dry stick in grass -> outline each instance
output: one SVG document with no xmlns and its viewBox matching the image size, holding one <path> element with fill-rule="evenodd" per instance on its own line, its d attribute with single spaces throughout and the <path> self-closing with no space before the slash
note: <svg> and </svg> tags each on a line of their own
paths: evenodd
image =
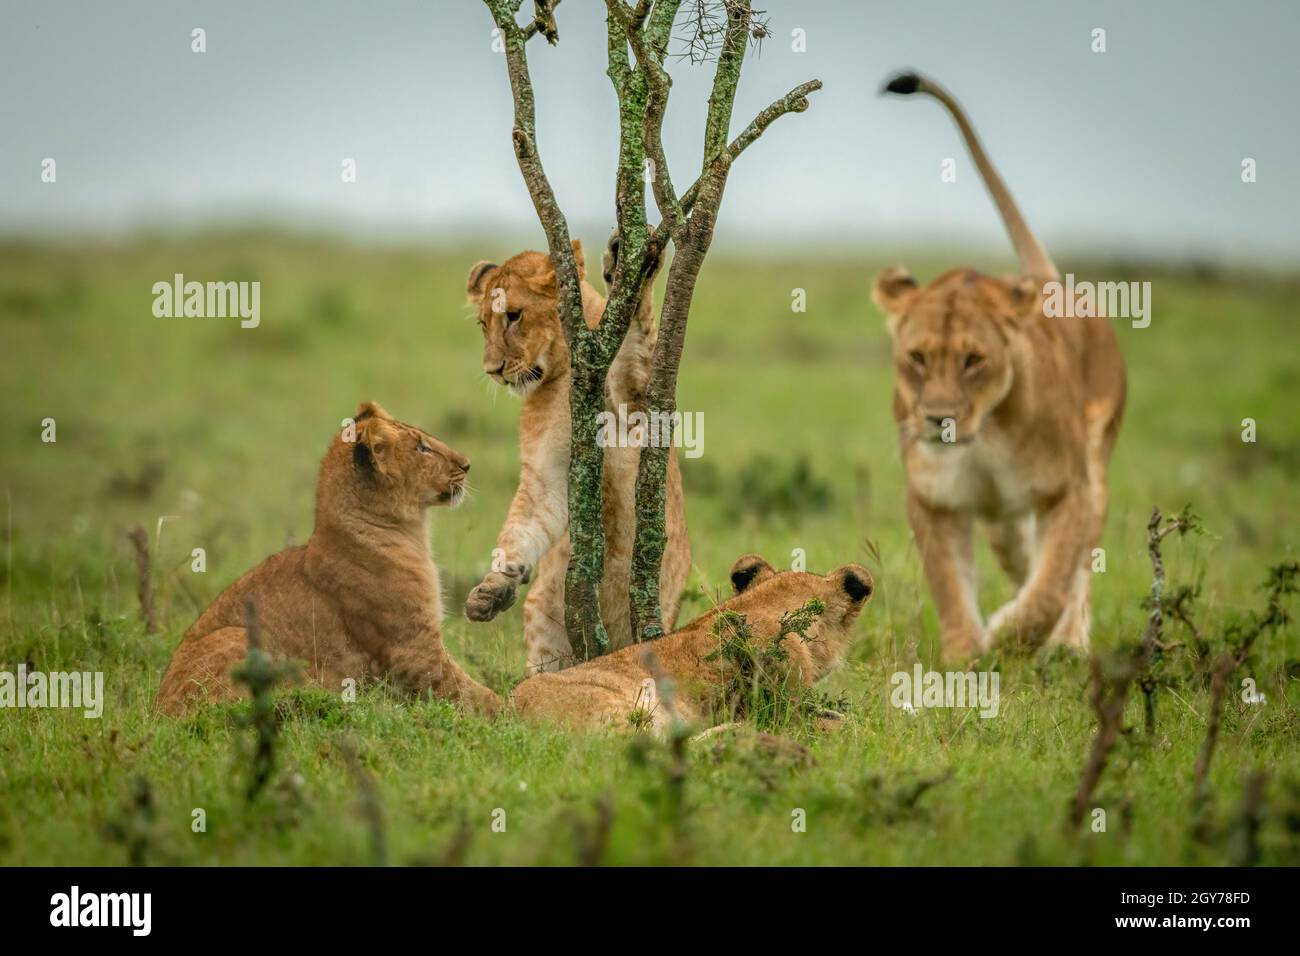
<svg viewBox="0 0 1300 956">
<path fill-rule="evenodd" d="M 1193 802 L 1198 831 L 1205 832 L 1201 815 L 1208 798 L 1208 773 L 1217 743 L 1230 680 L 1234 672 L 1246 662 L 1257 640 L 1264 632 L 1281 627 L 1289 621 L 1289 614 L 1283 606 L 1284 597 L 1297 591 L 1297 580 L 1300 576 L 1300 564 L 1291 561 L 1272 567 L 1265 587 L 1268 592 L 1266 611 L 1262 616 L 1253 613 L 1248 621 L 1237 629 L 1239 640 L 1235 649 L 1223 652 L 1215 664 L 1211 688 L 1211 701 L 1206 733 L 1194 773 Z"/>
<path fill-rule="evenodd" d="M 271 692 L 275 684 L 294 669 L 291 665 L 273 665 L 261 647 L 260 625 L 254 604 L 250 599 L 245 605 L 248 650 L 245 662 L 234 674 L 234 679 L 248 687 L 251 695 L 251 714 L 249 720 L 256 737 L 252 763 L 252 773 L 246 797 L 250 803 L 257 797 L 271 777 L 275 763 L 275 747 L 278 730 L 278 723 Z"/>
<path fill-rule="evenodd" d="M 137 526 L 129 532 L 128 536 L 134 546 L 137 572 L 137 592 L 146 634 L 157 633 L 158 628 L 153 598 L 151 571 L 148 537 L 147 533 L 143 527 Z"/>
<path fill-rule="evenodd" d="M 605 793 L 596 801 L 594 819 L 589 825 L 580 819 L 575 820 L 575 841 L 577 845 L 577 861 L 580 866 L 589 867 L 599 866 L 606 850 L 611 832 L 614 813 L 613 801 L 609 794 Z"/>
<path fill-rule="evenodd" d="M 1066 831 L 1072 830 L 1082 821 L 1093 793 L 1105 768 L 1110 753 L 1120 733 L 1123 714 L 1132 681 L 1143 665 L 1143 654 L 1140 650 L 1118 663 L 1113 674 L 1107 675 L 1100 658 L 1094 654 L 1091 660 L 1091 688 L 1090 701 L 1100 724 L 1079 787 L 1071 801 L 1066 821 Z"/>
<path fill-rule="evenodd" d="M 465 865 L 469 848 L 473 840 L 474 832 L 468 820 L 462 816 L 451 839 L 443 850 L 439 860 L 435 865 L 442 867 L 461 867 Z"/>
<path fill-rule="evenodd" d="M 1267 773 L 1262 770 L 1257 770 L 1248 776 L 1245 782 L 1236 826 L 1235 843 L 1232 862 L 1238 866 L 1254 866 L 1259 862 L 1260 852 L 1258 837 L 1263 820 Z"/>
<path fill-rule="evenodd" d="M 1139 647 L 1117 664 L 1112 675 L 1107 675 L 1099 657 L 1094 654 L 1091 663 L 1092 681 L 1091 702 L 1100 724 L 1079 788 L 1071 801 L 1066 823 L 1068 830 L 1076 827 L 1082 819 L 1120 732 L 1123 713 L 1133 680 L 1137 679 L 1144 695 L 1145 730 L 1149 734 L 1154 733 L 1156 680 L 1149 669 L 1167 647 L 1162 640 L 1165 573 L 1161 547 L 1164 538 L 1173 533 L 1183 534 L 1200 526 L 1188 507 L 1177 516 L 1165 522 L 1159 508 L 1154 508 L 1147 525 L 1148 554 L 1154 570 L 1149 601 L 1151 608 Z"/>
<path fill-rule="evenodd" d="M 1154 734 L 1156 721 L 1155 711 L 1158 682 L 1151 668 L 1168 648 L 1163 642 L 1165 573 L 1161 545 L 1164 538 L 1173 533 L 1183 534 L 1198 527 L 1197 520 L 1188 507 L 1179 515 L 1164 523 L 1160 508 L 1154 508 L 1147 525 L 1148 553 L 1153 571 L 1149 602 L 1150 612 L 1142 638 L 1141 649 L 1143 674 L 1138 682 L 1144 696 L 1144 727 L 1148 735 Z"/>
<path fill-rule="evenodd" d="M 686 723 L 680 719 L 674 705 L 674 681 L 662 668 L 654 652 L 647 649 L 642 656 L 642 661 L 654 680 L 659 705 L 665 708 L 670 720 L 668 736 L 668 761 L 664 769 L 664 779 L 668 800 L 668 816 L 672 829 L 675 855 L 681 860 L 690 852 L 685 827 L 685 786 L 687 778 L 688 764 L 686 753 L 690 732 Z"/>
<path fill-rule="evenodd" d="M 361 760 L 355 744 L 350 738 L 343 738 L 336 745 L 356 784 L 359 792 L 358 807 L 360 814 L 366 823 L 370 842 L 371 857 L 369 866 L 387 866 L 389 862 L 386 835 L 386 830 L 381 801 L 373 776 Z"/>
</svg>

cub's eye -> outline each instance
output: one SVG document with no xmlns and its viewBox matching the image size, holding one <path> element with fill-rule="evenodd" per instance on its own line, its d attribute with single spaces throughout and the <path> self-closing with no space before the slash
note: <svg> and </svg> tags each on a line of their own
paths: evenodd
<svg viewBox="0 0 1300 956">
<path fill-rule="evenodd" d="M 432 454 L 432 448 L 426 445 L 421 439 L 417 439 L 417 449 L 420 453 L 427 454 Z"/>
<path fill-rule="evenodd" d="M 976 353 L 971 353 L 966 356 L 964 363 L 964 369 L 969 370 L 974 369 L 982 364 L 984 360 L 983 356 Z"/>
<path fill-rule="evenodd" d="M 909 360 L 920 367 L 925 367 L 925 357 L 922 352 L 914 350 L 909 353 Z"/>
<path fill-rule="evenodd" d="M 508 311 L 505 313 L 507 326 L 512 325 L 520 319 L 521 312 L 516 310 L 517 311 Z"/>
</svg>

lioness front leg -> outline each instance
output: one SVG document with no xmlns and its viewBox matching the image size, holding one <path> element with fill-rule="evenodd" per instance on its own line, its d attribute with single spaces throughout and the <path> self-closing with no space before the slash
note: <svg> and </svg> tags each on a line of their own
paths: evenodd
<svg viewBox="0 0 1300 956">
<path fill-rule="evenodd" d="M 1091 508 L 1086 494 L 1078 489 L 1071 489 L 1049 508 L 1038 515 L 1038 522 L 1042 530 L 1035 564 L 1026 583 L 1013 600 L 990 617 L 989 630 L 994 643 L 1006 643 L 1028 649 L 1039 647 L 1054 630 L 1077 585 L 1084 551 L 1092 523 Z"/>
<path fill-rule="evenodd" d="M 970 514 L 932 507 L 913 494 L 908 495 L 908 517 L 923 560 L 924 568 L 940 622 L 944 656 L 950 658 L 969 658 L 981 652 L 986 644 L 976 604 L 972 560 L 972 519 Z"/>
</svg>

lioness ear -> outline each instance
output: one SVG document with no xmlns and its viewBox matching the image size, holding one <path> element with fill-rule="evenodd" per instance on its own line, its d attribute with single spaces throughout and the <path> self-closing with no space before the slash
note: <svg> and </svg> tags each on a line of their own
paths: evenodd
<svg viewBox="0 0 1300 956">
<path fill-rule="evenodd" d="M 915 279 L 901 267 L 890 267 L 882 271 L 874 283 L 871 294 L 873 302 L 887 315 L 887 326 L 891 336 L 895 334 L 899 320 L 914 299 L 918 291 L 918 285 Z"/>
<path fill-rule="evenodd" d="M 1041 314 L 1044 289 L 1041 281 L 1031 277 L 1012 278 L 1007 281 L 1008 293 L 1017 317 L 1022 320 Z"/>
<path fill-rule="evenodd" d="M 730 577 L 735 593 L 740 594 L 756 584 L 775 576 L 777 572 L 773 566 L 758 554 L 751 553 L 743 556 L 736 561 L 731 571 Z"/>
<path fill-rule="evenodd" d="M 497 264 L 485 260 L 477 263 L 472 267 L 468 275 L 466 289 L 469 301 L 478 305 L 484 295 L 483 283 L 487 273 L 496 268 Z"/>
</svg>

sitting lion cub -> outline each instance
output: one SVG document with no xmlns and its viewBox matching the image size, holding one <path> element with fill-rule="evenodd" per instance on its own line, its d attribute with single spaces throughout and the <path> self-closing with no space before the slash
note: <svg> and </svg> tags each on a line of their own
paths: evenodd
<svg viewBox="0 0 1300 956">
<path fill-rule="evenodd" d="M 873 592 L 873 580 L 867 569 L 850 563 L 824 576 L 802 572 L 778 572 L 758 554 L 741 557 L 730 572 L 736 595 L 679 630 L 655 641 L 624 648 L 562 671 L 536 674 L 516 687 L 512 698 L 518 714 L 592 728 L 611 726 L 630 730 L 634 713 L 641 712 L 655 730 L 662 730 L 674 718 L 689 723 L 708 721 L 728 676 L 717 654 L 720 638 L 713 632 L 716 615 L 729 609 L 745 616 L 755 649 L 768 646 L 781 629 L 782 617 L 816 598 L 825 608 L 802 633 L 784 637 L 789 677 L 799 686 L 810 686 L 838 662 L 850 639 L 853 624 Z M 657 683 L 665 677 L 672 682 L 671 692 Z"/>
<path fill-rule="evenodd" d="M 987 276 L 968 268 L 953 269 L 923 287 L 901 269 L 887 269 L 877 278 L 872 297 L 886 315 L 894 347 L 895 380 L 893 406 L 908 484 L 907 511 L 937 609 L 947 657 L 976 656 L 997 641 L 1030 648 L 1046 643 L 1083 647 L 1088 643 L 1091 551 L 1099 542 L 1107 511 L 1107 465 L 1119 431 L 1127 393 L 1124 363 L 1108 319 L 1096 316 L 1069 318 L 1045 315 L 1044 294 L 1060 278 L 1055 265 L 1028 228 L 961 109 L 943 88 L 916 74 L 902 74 L 888 83 L 887 92 L 933 96 L 953 115 L 1009 232 L 1026 275 L 1008 280 Z M 972 528 L 976 518 L 986 522 L 997 560 L 1019 590 L 1014 599 L 981 623 L 972 562 Z"/>
<path fill-rule="evenodd" d="M 274 658 L 301 660 L 310 683 L 338 692 L 346 679 L 385 675 L 415 694 L 428 693 L 466 703 L 480 712 L 496 713 L 501 704 L 497 695 L 468 676 L 445 652 L 441 635 L 442 610 L 438 573 L 431 559 L 427 509 L 434 505 L 458 505 L 464 496 L 468 459 L 423 431 L 396 421 L 376 403 L 362 403 L 355 416 L 355 442 L 336 435 L 324 457 L 318 480 L 315 526 L 308 543 L 275 554 L 227 588 L 186 632 L 163 677 L 154 707 L 163 713 L 178 714 L 194 703 L 247 695 L 232 680 L 231 672 L 247 655 L 247 604 L 253 604 L 265 651 Z"/>
</svg>

